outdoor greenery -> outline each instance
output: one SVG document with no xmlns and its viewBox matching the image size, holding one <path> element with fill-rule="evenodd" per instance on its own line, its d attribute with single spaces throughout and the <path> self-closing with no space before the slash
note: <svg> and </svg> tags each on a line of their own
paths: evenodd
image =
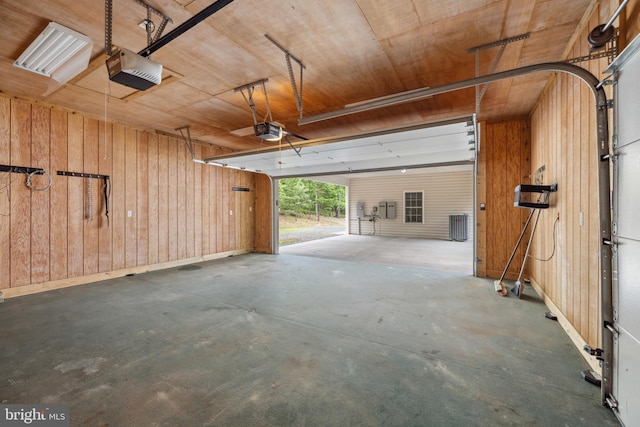
<svg viewBox="0 0 640 427">
<path fill-rule="evenodd" d="M 345 187 L 338 185 L 324 183 L 316 181 L 298 178 L 279 179 L 279 208 L 281 214 L 299 217 L 305 215 L 315 215 L 319 222 L 321 216 L 327 216 L 342 217 L 345 210 Z"/>
</svg>

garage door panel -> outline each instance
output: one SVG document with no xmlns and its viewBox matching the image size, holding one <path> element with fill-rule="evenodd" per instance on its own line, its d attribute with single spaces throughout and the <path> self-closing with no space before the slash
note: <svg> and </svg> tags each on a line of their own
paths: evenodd
<svg viewBox="0 0 640 427">
<path fill-rule="evenodd" d="M 636 54 L 635 58 L 631 59 L 619 73 L 619 81 L 623 80 L 624 89 L 617 92 L 617 108 L 624 112 L 625 119 L 618 122 L 618 128 L 619 134 L 618 143 L 618 147 L 624 146 L 640 139 L 640 120 L 636 119 L 640 116 L 640 97 L 637 95 L 640 94 L 640 79 L 638 78 L 637 71 L 640 67 L 640 55 Z M 627 117 L 634 117 L 634 120 L 628 120 Z"/>
<path fill-rule="evenodd" d="M 640 384 L 640 366 L 635 361 L 640 353 L 640 343 L 625 331 L 621 328 L 618 340 L 618 359 L 619 363 L 617 371 L 618 378 L 616 378 L 617 390 L 616 396 L 618 400 L 618 409 L 619 415 L 622 420 L 640 420 L 640 405 L 638 404 L 637 385 Z M 629 427 L 636 424 L 627 424 Z"/>
<path fill-rule="evenodd" d="M 622 328 L 630 334 L 636 337 L 640 337 L 640 316 L 638 313 L 640 310 L 640 241 L 621 238 L 618 242 L 617 256 L 618 258 L 618 279 L 620 283 L 635 283 L 635 286 L 620 286 L 618 290 L 618 326 Z"/>
<path fill-rule="evenodd" d="M 618 177 L 618 190 L 616 199 L 617 203 L 617 235 L 633 239 L 640 241 L 640 221 L 637 219 L 640 212 L 640 197 L 632 197 L 632 195 L 637 194 L 640 183 L 640 143 L 635 143 L 625 146 L 619 150 L 617 171 Z"/>
<path fill-rule="evenodd" d="M 615 131 L 618 140 L 614 144 L 618 160 L 614 163 L 613 214 L 616 228 L 614 240 L 616 244 L 614 255 L 613 289 L 614 293 L 614 330 L 619 331 L 614 336 L 613 375 L 613 397 L 618 403 L 613 410 L 625 426 L 640 425 L 640 333 L 640 222 L 637 217 L 640 210 L 640 192 L 638 186 L 640 179 L 640 101 L 640 51 L 640 36 L 635 38 L 607 69 L 607 73 L 614 73 L 616 80 L 614 95 Z"/>
</svg>

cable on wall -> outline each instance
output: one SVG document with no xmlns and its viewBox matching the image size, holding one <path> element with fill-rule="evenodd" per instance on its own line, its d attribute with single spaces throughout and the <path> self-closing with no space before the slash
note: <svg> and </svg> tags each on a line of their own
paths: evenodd
<svg viewBox="0 0 640 427">
<path fill-rule="evenodd" d="M 553 247 L 552 252 L 550 256 L 544 259 L 536 257 L 532 255 L 527 255 L 531 258 L 535 260 L 543 262 L 547 262 L 551 260 L 554 256 L 556 251 L 557 243 L 557 225 L 559 222 L 559 214 L 554 222 L 553 229 Z"/>
</svg>

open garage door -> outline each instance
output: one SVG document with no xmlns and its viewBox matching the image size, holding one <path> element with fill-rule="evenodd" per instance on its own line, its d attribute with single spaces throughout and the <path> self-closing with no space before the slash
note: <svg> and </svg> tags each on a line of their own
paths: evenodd
<svg viewBox="0 0 640 427">
<path fill-rule="evenodd" d="M 384 184 L 372 184 L 366 188 L 375 188 L 375 192 L 370 194 L 365 191 L 357 196 L 363 200 L 350 198 L 347 210 L 347 218 L 350 234 L 368 234 L 401 236 L 408 237 L 398 232 L 398 226 L 404 234 L 414 226 L 413 237 L 447 239 L 452 215 L 461 216 L 466 222 L 460 239 L 472 241 L 474 233 L 474 186 L 473 173 L 478 149 L 475 119 L 472 115 L 449 120 L 347 136 L 291 143 L 280 141 L 257 150 L 219 155 L 203 159 L 208 163 L 239 169 L 264 173 L 272 178 L 273 210 L 273 236 L 278 236 L 278 180 L 288 178 L 307 178 L 347 186 L 356 178 L 362 183 L 377 176 Z M 406 192 L 420 193 L 423 198 L 424 209 L 419 217 L 421 224 L 408 224 L 405 216 Z M 459 193 L 457 185 L 454 190 L 433 179 L 436 175 L 445 180 L 457 179 L 465 189 L 463 196 L 467 203 L 463 209 L 457 204 L 448 210 L 442 204 L 446 198 Z M 422 185 L 414 184 L 388 186 L 393 182 L 392 175 L 401 183 L 419 175 L 427 175 L 431 183 Z M 366 202 L 369 210 L 363 214 L 364 223 L 357 224 L 358 216 L 354 209 L 357 201 Z M 397 217 L 391 218 L 386 212 L 386 202 L 397 208 Z M 436 235 L 423 235 L 428 227 L 440 229 L 441 233 Z M 451 170 L 455 171 L 448 174 L 433 174 L 431 170 Z M 278 239 L 274 238 L 272 244 L 273 253 L 278 253 Z M 379 214 L 381 202 L 385 202 L 384 217 Z M 434 188 L 439 188 L 442 194 L 434 194 Z M 422 234 L 414 233 L 417 226 Z M 474 255 L 469 262 L 473 263 Z"/>
<path fill-rule="evenodd" d="M 292 223 L 291 217 L 281 215 L 288 211 L 290 195 L 282 194 L 284 186 L 280 186 L 280 245 L 278 253 L 344 260 L 361 261 L 416 268 L 443 269 L 472 275 L 474 271 L 474 214 L 473 210 L 474 164 L 413 169 L 380 171 L 339 176 L 335 175 L 314 177 L 311 181 L 338 183 L 346 187 L 346 220 L 337 228 L 326 227 L 327 221 L 323 221 L 323 226 L 313 227 L 313 222 L 303 229 L 306 217 Z M 283 179 L 295 182 L 301 179 Z"/>
</svg>

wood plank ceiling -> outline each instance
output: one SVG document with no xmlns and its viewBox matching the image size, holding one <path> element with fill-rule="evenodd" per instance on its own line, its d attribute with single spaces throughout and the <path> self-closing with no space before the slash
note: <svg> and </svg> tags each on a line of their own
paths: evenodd
<svg viewBox="0 0 640 427">
<path fill-rule="evenodd" d="M 263 35 L 267 34 L 304 62 L 303 103 L 305 117 L 343 108 L 348 104 L 418 88 L 432 87 L 476 76 L 476 55 L 468 49 L 529 32 L 529 38 L 507 44 L 495 70 L 499 71 L 537 63 L 561 60 L 577 27 L 593 6 L 594 0 L 237 0 L 153 54 L 152 59 L 164 65 L 163 83 L 142 93 L 109 81 L 104 61 L 104 5 L 97 1 L 51 0 L 0 0 L 0 91 L 85 112 L 126 124 L 176 135 L 178 126 L 190 125 L 193 139 L 235 151 L 262 148 L 268 143 L 252 135 L 238 136 L 230 132 L 253 125 L 247 102 L 233 88 L 268 77 L 266 87 L 274 120 L 284 125 L 286 129 L 310 139 L 336 137 L 471 115 L 477 109 L 474 88 L 440 95 L 425 100 L 375 110 L 301 126 L 284 54 Z M 90 69 L 60 89 L 44 98 L 50 79 L 14 67 L 12 63 L 51 20 L 89 36 L 94 43 Z M 489 85 L 480 105 L 479 120 L 491 120 L 530 114 L 550 75 L 535 74 Z M 138 52 L 147 45 L 146 32 L 137 25 L 148 16 L 145 8 L 133 0 L 113 0 L 113 45 Z M 213 2 L 213 0 L 149 0 L 145 1 L 172 19 L 165 30 L 165 34 Z M 497 47 L 479 51 L 479 74 L 489 74 L 501 48 Z M 256 104 L 259 116 L 267 114 L 263 97 L 256 89 Z M 157 26 L 161 20 L 152 14 Z M 294 74 L 300 73 L 294 61 Z"/>
</svg>

